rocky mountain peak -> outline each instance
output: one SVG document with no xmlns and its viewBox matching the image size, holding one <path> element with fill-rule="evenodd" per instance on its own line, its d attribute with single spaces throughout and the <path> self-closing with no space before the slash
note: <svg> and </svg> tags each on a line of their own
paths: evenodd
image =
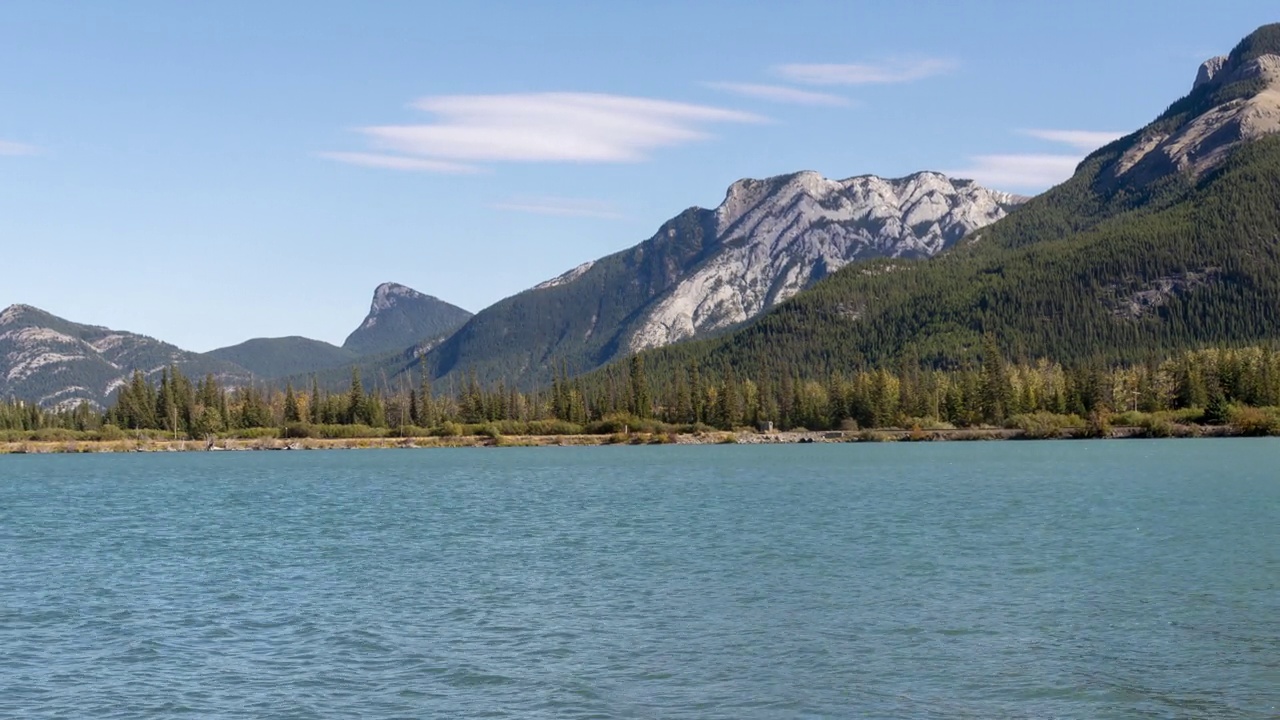
<svg viewBox="0 0 1280 720">
<path fill-rule="evenodd" d="M 0 314 L 0 326 L 7 325 L 17 321 L 17 320 L 28 308 L 28 306 L 18 304 L 14 304 L 4 309 Z"/>
<path fill-rule="evenodd" d="M 1192 88 L 1194 90 L 1212 81 L 1220 72 L 1226 64 L 1228 56 L 1224 55 L 1220 55 L 1207 60 L 1200 65 L 1197 75 Z"/>
<path fill-rule="evenodd" d="M 919 258 L 932 255 L 973 230 L 1002 218 L 1024 198 L 986 189 L 969 180 L 954 179 L 933 171 L 886 179 L 868 174 L 837 181 L 810 170 L 771 177 L 740 179 L 728 185 L 721 203 L 713 209 L 691 207 L 661 224 L 650 238 L 632 247 L 585 264 L 483 310 L 464 327 L 419 359 L 420 366 L 437 378 L 473 370 L 479 377 L 526 383 L 551 381 L 556 368 L 569 366 L 581 373 L 630 353 L 725 329 L 749 320 L 851 262 L 876 258 Z"/>
<path fill-rule="evenodd" d="M 1260 79 L 1264 85 L 1273 85 L 1280 73 L 1280 22 L 1262 26 L 1241 40 L 1229 54 L 1208 59 L 1200 67 L 1193 87 L 1194 91 L 1207 86 L 1210 91 L 1226 87 L 1237 83 Z"/>
<path fill-rule="evenodd" d="M 1271 23 L 1260 27 L 1242 39 L 1232 50 L 1228 56 L 1227 67 L 1233 69 L 1241 66 L 1258 57 L 1265 55 L 1280 55 L 1280 23 Z"/>
<path fill-rule="evenodd" d="M 401 284 L 390 282 L 384 282 L 376 287 L 371 304 L 370 312 L 365 322 L 371 325 L 375 323 L 378 314 L 390 309 L 401 299 L 428 298 L 430 297 Z"/>
<path fill-rule="evenodd" d="M 1220 166 L 1237 147 L 1280 131 L 1280 23 L 1262 27 L 1244 39 L 1226 56 L 1212 58 L 1201 65 L 1192 92 L 1174 104 L 1157 120 L 1132 136 L 1129 146 L 1111 168 L 1104 181 L 1112 184 L 1125 183 L 1142 186 L 1174 173 L 1185 172 L 1197 178 Z"/>
<path fill-rule="evenodd" d="M 714 214 L 719 252 L 685 277 L 648 312 L 630 339 L 629 350 L 636 351 L 662 345 L 745 321 L 854 260 L 878 257 L 925 257 L 933 255 L 971 231 L 999 219 L 1025 198 L 984 188 L 971 181 L 952 179 L 938 172 L 926 171 L 888 180 L 871 174 L 833 181 L 812 170 L 764 179 L 742 179 L 732 184 Z"/>
<path fill-rule="evenodd" d="M 233 385 L 244 379 L 243 370 L 231 364 L 211 360 L 143 335 L 96 326 L 74 323 L 32 306 L 19 304 L 10 306 L 0 313 L 0 397 L 19 397 L 52 408 L 69 408 L 85 402 L 104 407 L 113 392 L 136 370 L 153 376 L 172 364 L 193 375 L 213 374 Z"/>
<path fill-rule="evenodd" d="M 469 312 L 404 285 L 392 282 L 384 282 L 375 288 L 368 315 L 357 329 L 349 335 L 343 345 L 343 349 L 361 354 L 373 354 L 405 349 L 423 340 L 440 336 L 457 328 L 472 316 Z"/>
<path fill-rule="evenodd" d="M 0 311 L 0 326 L 11 325 L 19 322 L 30 321 L 34 318 L 48 315 L 45 312 L 33 306 L 24 304 L 14 304 Z"/>
</svg>

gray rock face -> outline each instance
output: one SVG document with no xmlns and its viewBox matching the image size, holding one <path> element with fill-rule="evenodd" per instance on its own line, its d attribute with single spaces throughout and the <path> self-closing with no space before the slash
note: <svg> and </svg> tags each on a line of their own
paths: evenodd
<svg viewBox="0 0 1280 720">
<path fill-rule="evenodd" d="M 383 283 L 375 289 L 369 312 L 361 326 L 351 333 L 342 345 L 343 349 L 362 355 L 403 350 L 421 341 L 446 335 L 461 326 L 471 317 L 471 313 L 434 297 L 396 283 Z"/>
<path fill-rule="evenodd" d="M 716 209 L 690 207 L 661 225 L 651 237 L 634 246 L 585 264 L 482 310 L 455 334 L 420 357 L 420 369 L 436 379 L 473 373 L 484 382 L 504 381 L 526 387 L 551 382 L 558 371 L 587 372 L 638 350 L 671 343 L 747 321 L 850 262 L 862 259 L 927 257 L 958 241 L 966 233 L 999 219 L 1022 198 L 928 171 L 897 179 L 864 176 L 835 181 L 810 171 L 759 180 L 743 180 L 733 183 Z"/>
<path fill-rule="evenodd" d="M 1229 56 L 1223 55 L 1208 59 L 1200 65 L 1193 86 L 1193 90 L 1211 82 L 1218 74 L 1227 62 Z"/>
<path fill-rule="evenodd" d="M 628 343 L 631 352 L 659 346 L 748 320 L 854 260 L 879 257 L 928 257 L 951 245 L 967 233 L 1000 219 L 1025 198 L 980 187 L 971 181 L 951 179 L 937 172 L 922 172 L 898 179 L 863 176 L 838 181 L 827 179 L 812 171 L 762 180 L 742 180 L 733 184 L 715 213 L 719 252 L 691 272 L 649 309 Z"/>
<path fill-rule="evenodd" d="M 101 407 L 106 405 L 110 396 L 137 370 L 149 376 L 157 374 L 165 367 L 175 365 L 188 375 L 201 376 L 209 372 L 228 384 L 242 383 L 249 377 L 241 368 L 193 353 L 142 335 L 73 323 L 27 305 L 14 305 L 0 312 L 0 395 L 21 399 L 54 408 L 74 407 L 85 401 Z"/>
<path fill-rule="evenodd" d="M 1175 128 L 1159 124 L 1145 131 L 1114 166 L 1111 179 L 1140 185 L 1152 182 L 1175 172 L 1186 172 L 1198 177 L 1222 164 L 1237 147 L 1280 131 L 1280 55 L 1264 54 L 1235 64 L 1230 59 L 1214 58 L 1202 65 L 1195 87 L 1209 86 L 1216 90 L 1237 83 L 1256 83 L 1257 89 L 1252 94 L 1232 99 L 1202 110 Z"/>
</svg>

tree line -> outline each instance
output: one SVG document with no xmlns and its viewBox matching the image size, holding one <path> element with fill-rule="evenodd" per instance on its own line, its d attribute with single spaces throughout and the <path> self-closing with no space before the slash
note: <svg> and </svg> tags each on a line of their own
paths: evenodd
<svg viewBox="0 0 1280 720">
<path fill-rule="evenodd" d="M 1068 367 L 1052 361 L 1009 362 L 990 335 L 983 340 L 979 361 L 956 370 L 939 370 L 906 360 L 894 368 L 868 368 L 817 376 L 785 371 L 743 377 L 727 366 L 712 368 L 693 363 L 679 372 L 655 376 L 646 370 L 643 354 L 597 373 L 575 377 L 559 367 L 550 386 L 526 393 L 507 383 L 484 385 L 474 376 L 441 394 L 427 380 L 393 389 L 366 389 L 357 370 L 345 392 L 327 393 L 313 382 L 310 388 L 225 387 L 212 375 L 193 382 L 175 367 L 164 369 L 153 383 L 138 371 L 121 387 L 112 406 L 99 413 L 87 404 L 55 411 L 16 401 L 0 403 L 0 430 L 33 431 L 48 427 L 90 431 L 107 426 L 129 431 L 152 431 L 183 438 L 201 438 L 262 428 L 285 428 L 300 432 L 319 427 L 374 428 L 426 434 L 445 427 L 495 423 L 543 423 L 529 432 L 581 432 L 593 426 L 616 430 L 621 418 L 625 426 L 734 429 L 769 424 L 777 428 L 814 430 L 952 425 L 956 427 L 1003 426 L 1020 416 L 1040 413 L 1087 418 L 1127 411 L 1146 413 L 1195 409 L 1204 423 L 1227 422 L 1231 406 L 1280 407 L 1280 351 L 1260 346 L 1189 351 L 1162 360 L 1122 366 L 1084 364 Z"/>
</svg>

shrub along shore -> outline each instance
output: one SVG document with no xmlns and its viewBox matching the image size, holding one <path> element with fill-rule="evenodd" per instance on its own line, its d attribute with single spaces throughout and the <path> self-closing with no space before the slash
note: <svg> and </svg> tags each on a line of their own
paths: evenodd
<svg viewBox="0 0 1280 720">
<path fill-rule="evenodd" d="M 752 444 L 1090 439 L 1232 437 L 1280 436 L 1280 408 L 1230 408 L 1225 424 L 1204 424 L 1203 411 L 1128 412 L 1085 418 L 1041 412 L 1015 416 L 1003 426 L 956 427 L 942 422 L 862 430 L 851 424 L 840 430 L 810 431 L 802 428 L 783 431 L 742 428 L 728 431 L 700 425 L 673 425 L 621 415 L 585 426 L 559 421 L 506 421 L 476 424 L 447 423 L 431 429 L 407 426 L 392 429 L 358 425 L 327 425 L 293 424 L 278 428 L 252 428 L 191 439 L 152 430 L 125 431 L 110 425 L 89 432 L 52 427 L 34 431 L 0 431 L 0 454 L 361 449 L 696 444 Z"/>
</svg>

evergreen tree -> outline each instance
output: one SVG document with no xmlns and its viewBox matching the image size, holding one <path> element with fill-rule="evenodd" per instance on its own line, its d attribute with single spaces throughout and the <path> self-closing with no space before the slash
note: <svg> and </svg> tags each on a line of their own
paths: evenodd
<svg viewBox="0 0 1280 720">
<path fill-rule="evenodd" d="M 287 384 L 283 409 L 283 419 L 286 424 L 301 422 L 301 415 L 297 399 L 295 395 L 291 382 Z"/>
<path fill-rule="evenodd" d="M 431 382 L 429 374 L 424 372 L 420 387 L 419 422 L 421 426 L 427 427 L 435 425 L 439 420 L 436 401 L 433 394 Z"/>
<path fill-rule="evenodd" d="M 652 403 L 650 387 L 644 369 L 643 359 L 641 355 L 637 354 L 631 357 L 629 365 L 629 386 L 630 394 L 629 411 L 638 418 L 649 418 L 652 414 Z"/>
<path fill-rule="evenodd" d="M 313 374 L 311 380 L 311 392 L 309 398 L 309 419 L 312 424 L 321 424 L 323 420 L 323 402 L 316 376 Z"/>
<path fill-rule="evenodd" d="M 1212 378 L 1207 384 L 1207 391 L 1208 399 L 1204 408 L 1203 421 L 1210 425 L 1220 425 L 1228 423 L 1230 411 L 1225 393 L 1216 378 Z"/>
<path fill-rule="evenodd" d="M 988 333 L 983 337 L 982 353 L 981 410 L 983 421 L 993 424 L 1001 424 L 1005 420 L 1012 393 L 1004 363 L 993 334 Z"/>
<path fill-rule="evenodd" d="M 353 368 L 350 387 L 347 398 L 344 422 L 348 424 L 362 424 L 365 420 L 365 396 L 358 368 Z"/>
<path fill-rule="evenodd" d="M 408 403 L 409 401 L 408 414 L 409 424 L 419 426 L 423 425 L 421 412 L 418 401 L 419 394 L 416 390 L 411 389 L 408 393 Z"/>
</svg>

